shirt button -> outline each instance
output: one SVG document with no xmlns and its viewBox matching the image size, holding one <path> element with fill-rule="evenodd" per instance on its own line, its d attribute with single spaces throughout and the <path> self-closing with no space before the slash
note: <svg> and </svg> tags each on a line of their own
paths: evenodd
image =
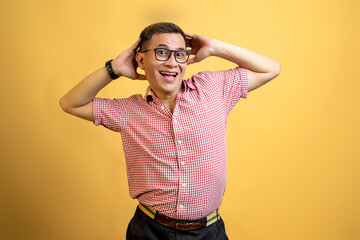
<svg viewBox="0 0 360 240">
<path fill-rule="evenodd" d="M 177 120 L 175 118 L 174 123 L 177 123 Z"/>
<path fill-rule="evenodd" d="M 182 205 L 179 206 L 181 210 L 183 208 L 185 207 Z"/>
<path fill-rule="evenodd" d="M 183 182 L 182 187 L 186 187 L 186 183 L 184 183 Z"/>
<path fill-rule="evenodd" d="M 182 161 L 181 164 L 184 165 L 185 165 L 185 161 Z"/>
<path fill-rule="evenodd" d="M 166 108 L 163 106 L 161 106 L 161 109 L 164 110 Z"/>
<path fill-rule="evenodd" d="M 180 140 L 178 140 L 178 143 L 181 144 L 183 142 Z"/>
</svg>

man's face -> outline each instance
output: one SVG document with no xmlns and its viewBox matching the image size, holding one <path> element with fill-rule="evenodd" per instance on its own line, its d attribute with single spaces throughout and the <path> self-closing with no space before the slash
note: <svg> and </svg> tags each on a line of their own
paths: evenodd
<svg viewBox="0 0 360 240">
<path fill-rule="evenodd" d="M 144 50 L 150 50 L 143 53 L 137 53 L 136 59 L 140 68 L 144 70 L 148 81 L 152 89 L 159 98 L 163 99 L 167 99 L 176 96 L 180 90 L 182 81 L 184 78 L 185 70 L 186 72 L 187 63 L 178 63 L 175 59 L 173 52 L 170 57 L 167 61 L 158 61 L 155 56 L 154 48 L 166 48 L 170 50 L 185 50 L 186 48 L 184 39 L 181 34 L 173 33 L 158 33 L 153 35 L 149 42 Z"/>
</svg>

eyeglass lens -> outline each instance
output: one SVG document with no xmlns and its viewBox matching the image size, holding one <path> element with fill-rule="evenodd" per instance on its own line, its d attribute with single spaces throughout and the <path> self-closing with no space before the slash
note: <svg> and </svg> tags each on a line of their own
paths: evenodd
<svg viewBox="0 0 360 240">
<path fill-rule="evenodd" d="M 175 60 L 180 63 L 184 63 L 187 62 L 188 58 L 188 54 L 187 51 L 184 50 L 180 50 L 176 51 L 163 48 L 159 48 L 155 49 L 155 52 L 157 60 L 162 61 L 167 61 L 170 57 L 171 53 L 174 52 Z"/>
</svg>

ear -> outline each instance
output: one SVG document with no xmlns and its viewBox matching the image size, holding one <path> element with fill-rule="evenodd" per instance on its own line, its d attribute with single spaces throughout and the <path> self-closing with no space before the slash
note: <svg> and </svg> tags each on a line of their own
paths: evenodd
<svg viewBox="0 0 360 240">
<path fill-rule="evenodd" d="M 144 62 L 144 57 L 142 53 L 141 52 L 137 52 L 135 58 L 139 68 L 142 70 L 144 70 L 144 65 L 143 60 Z"/>
</svg>

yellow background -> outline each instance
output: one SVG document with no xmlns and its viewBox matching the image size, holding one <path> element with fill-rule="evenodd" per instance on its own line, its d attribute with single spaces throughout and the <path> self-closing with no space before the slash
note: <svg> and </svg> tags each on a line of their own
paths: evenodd
<svg viewBox="0 0 360 240">
<path fill-rule="evenodd" d="M 248 95 L 248 100 L 241 100 L 230 115 L 228 123 L 228 182 L 224 200 L 220 209 L 230 239 L 259 240 L 360 240 L 359 113 L 359 5 L 359 1 L 311 0 L 296 1 L 274 0 L 239 1 L 235 0 L 209 1 L 184 0 L 180 1 L 65 0 L 61 1 L 22 0 L 8 1 L 0 2 L 1 45 L 1 93 L 0 240 L 111 240 L 124 239 L 127 225 L 134 212 L 137 202 L 129 197 L 124 157 L 120 135 L 64 113 L 58 103 L 59 99 L 78 82 L 92 72 L 103 66 L 106 60 L 113 58 L 133 44 L 144 27 L 157 21 L 169 21 L 177 23 L 187 32 L 205 35 L 245 47 L 278 61 L 283 66 L 279 77 Z M 148 83 L 121 78 L 100 91 L 102 97 L 127 97 L 136 93 L 144 93 Z M 219 58 L 209 58 L 198 64 L 189 66 L 186 77 L 203 70 L 218 70 L 231 68 L 236 66 Z"/>
</svg>

